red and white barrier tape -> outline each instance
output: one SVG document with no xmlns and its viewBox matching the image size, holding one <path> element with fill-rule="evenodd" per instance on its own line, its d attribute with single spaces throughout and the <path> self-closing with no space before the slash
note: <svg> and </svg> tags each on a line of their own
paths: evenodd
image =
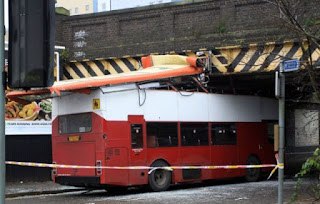
<svg viewBox="0 0 320 204">
<path fill-rule="evenodd" d="M 269 180 L 271 177 L 278 168 L 283 169 L 284 168 L 284 164 L 278 162 L 278 157 L 276 154 L 277 164 L 272 164 L 250 165 L 232 165 L 210 166 L 174 166 L 160 167 L 138 166 L 128 166 L 124 167 L 116 166 L 87 166 L 75 165 L 53 164 L 42 163 L 26 162 L 6 161 L 5 163 L 9 165 L 27 166 L 32 167 L 38 167 L 57 168 L 90 169 L 108 169 L 129 170 L 133 170 L 140 169 L 149 170 L 149 175 L 153 171 L 159 169 L 163 169 L 173 171 L 171 170 L 180 169 L 238 169 L 259 168 L 273 168 L 268 178 Z"/>
</svg>

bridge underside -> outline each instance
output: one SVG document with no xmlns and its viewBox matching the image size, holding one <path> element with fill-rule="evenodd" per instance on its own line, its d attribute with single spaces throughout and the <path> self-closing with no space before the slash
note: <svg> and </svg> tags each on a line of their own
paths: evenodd
<svg viewBox="0 0 320 204">
<path fill-rule="evenodd" d="M 220 93 L 241 94 L 258 95 L 274 97 L 274 72 L 279 70 L 280 62 L 292 59 L 299 59 L 301 63 L 301 70 L 290 75 L 287 85 L 289 89 L 288 97 L 298 94 L 301 99 L 310 97 L 312 90 L 306 70 L 306 62 L 311 59 L 314 68 L 320 68 L 320 50 L 313 47 L 309 47 L 306 42 L 297 42 L 287 41 L 285 42 L 273 42 L 258 44 L 252 44 L 239 46 L 217 47 L 213 49 L 203 49 L 195 51 L 185 50 L 180 53 L 171 52 L 162 54 L 176 55 L 175 54 L 194 56 L 201 55 L 210 59 L 210 66 L 205 78 L 202 80 L 203 86 L 199 88 L 198 83 L 191 78 L 186 77 L 179 79 L 168 79 L 165 83 L 169 82 L 179 90 L 187 90 L 191 91 L 198 90 L 203 91 L 203 87 L 210 92 Z M 106 75 L 110 75 L 134 71 L 141 69 L 141 56 L 134 56 L 125 58 L 112 58 L 106 59 L 96 58 L 96 60 L 72 61 L 64 64 L 60 77 L 63 80 L 75 79 Z M 304 90 L 297 90 L 297 87 L 301 86 L 304 84 Z"/>
</svg>

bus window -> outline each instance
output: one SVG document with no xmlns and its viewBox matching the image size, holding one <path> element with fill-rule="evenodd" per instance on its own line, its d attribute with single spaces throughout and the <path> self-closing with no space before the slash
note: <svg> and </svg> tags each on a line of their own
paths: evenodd
<svg viewBox="0 0 320 204">
<path fill-rule="evenodd" d="M 153 122 L 155 123 L 147 123 L 147 146 L 150 147 L 169 147 L 178 146 L 178 135 L 177 131 L 178 131 L 177 127 L 177 123 L 159 123 Z"/>
<path fill-rule="evenodd" d="M 212 124 L 211 129 L 211 134 L 213 145 L 236 145 L 237 143 L 236 125 L 233 123 L 228 124 L 224 123 L 225 124 Z"/>
<path fill-rule="evenodd" d="M 208 123 L 181 123 L 181 142 L 182 146 L 200 146 L 207 145 L 209 144 L 208 139 Z"/>
<path fill-rule="evenodd" d="M 91 113 L 83 113 L 81 114 L 77 114 L 60 116 L 59 119 L 59 132 L 60 134 L 77 133 L 90 132 L 92 128 L 92 117 Z"/>
<path fill-rule="evenodd" d="M 132 124 L 131 126 L 132 148 L 143 148 L 143 131 L 142 124 Z"/>
<path fill-rule="evenodd" d="M 275 137 L 274 132 L 274 130 L 275 122 L 268 122 L 267 125 L 268 138 L 268 142 L 271 144 L 274 144 L 274 135 Z"/>
</svg>

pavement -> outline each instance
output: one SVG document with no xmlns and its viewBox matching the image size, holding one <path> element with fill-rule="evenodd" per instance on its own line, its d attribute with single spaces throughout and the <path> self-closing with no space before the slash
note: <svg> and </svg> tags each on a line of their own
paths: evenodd
<svg viewBox="0 0 320 204">
<path fill-rule="evenodd" d="M 218 180 L 211 183 L 203 183 L 199 182 L 172 186 L 168 191 L 160 192 L 156 192 L 142 191 L 138 189 L 133 189 L 127 192 L 118 192 L 114 194 L 108 194 L 103 190 L 99 190 L 87 192 L 86 196 L 79 196 L 79 194 L 63 194 L 69 192 L 83 191 L 83 188 L 64 186 L 49 181 L 43 182 L 8 182 L 6 185 L 6 202 L 14 204 L 27 203 L 33 204 L 38 203 L 73 203 L 77 204 L 82 203 L 125 203 L 150 203 L 150 199 L 154 203 L 183 203 L 187 204 L 200 203 L 249 203 L 277 203 L 277 191 L 278 181 L 275 179 L 267 181 L 253 182 L 248 183 L 237 180 Z M 298 198 L 296 203 L 313 203 L 314 198 L 310 194 L 308 190 L 309 182 L 304 182 L 301 187 Z M 292 179 L 287 179 L 284 183 L 284 203 L 290 203 L 291 196 L 294 194 L 294 188 L 296 181 Z M 60 194 L 61 192 L 61 196 L 38 196 L 36 195 Z"/>
<path fill-rule="evenodd" d="M 215 196 L 214 191 L 221 200 L 221 195 L 229 192 L 234 196 L 241 198 L 245 195 L 247 199 L 253 199 L 256 197 L 267 196 L 270 201 L 265 203 L 275 203 L 273 198 L 277 197 L 277 186 L 278 184 L 276 179 L 269 181 L 264 181 L 249 183 L 233 181 L 234 180 L 228 181 L 230 182 L 224 180 L 220 181 L 216 181 L 216 183 L 212 185 L 206 186 L 202 186 L 202 184 L 196 184 L 184 185 L 181 191 L 183 195 L 189 191 L 195 191 L 199 190 L 205 191 L 209 191 L 211 196 Z M 12 198 L 14 199 L 19 197 L 28 196 L 40 195 L 47 194 L 58 194 L 62 193 L 71 192 L 81 191 L 86 190 L 83 188 L 61 185 L 51 182 L 53 181 L 37 182 L 25 182 L 22 181 L 18 182 L 7 182 L 5 190 L 6 190 L 6 198 Z M 294 187 L 297 181 L 290 179 L 286 179 L 284 185 L 284 193 L 286 200 L 290 200 L 290 198 L 294 192 Z M 305 199 L 310 199 L 310 195 L 302 190 L 307 188 L 306 183 L 309 182 L 304 182 L 302 189 L 301 194 L 299 198 L 301 201 L 305 201 Z M 178 190 L 181 188 L 177 185 L 171 188 Z M 128 196 L 137 196 L 136 193 L 125 195 Z M 111 196 L 109 199 L 114 198 L 118 198 Z M 308 201 L 306 202 L 300 202 L 303 203 L 311 203 Z M 230 196 L 225 198 L 226 199 L 230 199 Z M 141 195 L 143 198 L 144 194 Z M 175 196 L 177 194 L 175 191 Z M 189 195 L 194 193 L 189 193 Z M 192 188 L 188 188 L 192 186 Z"/>
<path fill-rule="evenodd" d="M 9 198 L 23 196 L 31 195 L 52 194 L 56 194 L 60 193 L 78 191 L 83 190 L 83 188 L 69 186 L 65 186 L 57 184 L 51 181 L 39 182 L 25 182 L 21 181 L 19 182 L 7 182 L 6 185 L 5 190 L 6 194 L 6 198 Z"/>
</svg>

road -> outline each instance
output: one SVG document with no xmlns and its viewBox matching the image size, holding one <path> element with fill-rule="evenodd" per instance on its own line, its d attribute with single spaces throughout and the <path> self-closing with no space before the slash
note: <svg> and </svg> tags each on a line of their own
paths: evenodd
<svg viewBox="0 0 320 204">
<path fill-rule="evenodd" d="M 110 204 L 121 203 L 164 203 L 168 204 L 173 203 L 175 204 L 180 203 L 186 204 L 203 203 L 253 203 L 277 203 L 277 180 L 269 181 L 264 181 L 248 183 L 237 180 L 231 180 L 227 181 L 216 181 L 209 184 L 199 183 L 195 183 L 184 185 L 178 185 L 172 186 L 167 192 L 150 192 L 143 189 L 132 189 L 114 194 L 107 193 L 105 190 L 83 191 L 50 195 L 26 196 L 6 199 L 6 204 L 14 204 L 21 203 L 25 204 L 50 203 L 57 203 L 62 204 L 66 203 L 71 204 L 102 204 L 106 203 Z M 291 180 L 285 182 L 284 189 L 284 201 L 289 202 L 294 190 L 295 181 Z M 305 194 L 299 198 L 300 203 L 310 203 L 309 197 Z"/>
</svg>

